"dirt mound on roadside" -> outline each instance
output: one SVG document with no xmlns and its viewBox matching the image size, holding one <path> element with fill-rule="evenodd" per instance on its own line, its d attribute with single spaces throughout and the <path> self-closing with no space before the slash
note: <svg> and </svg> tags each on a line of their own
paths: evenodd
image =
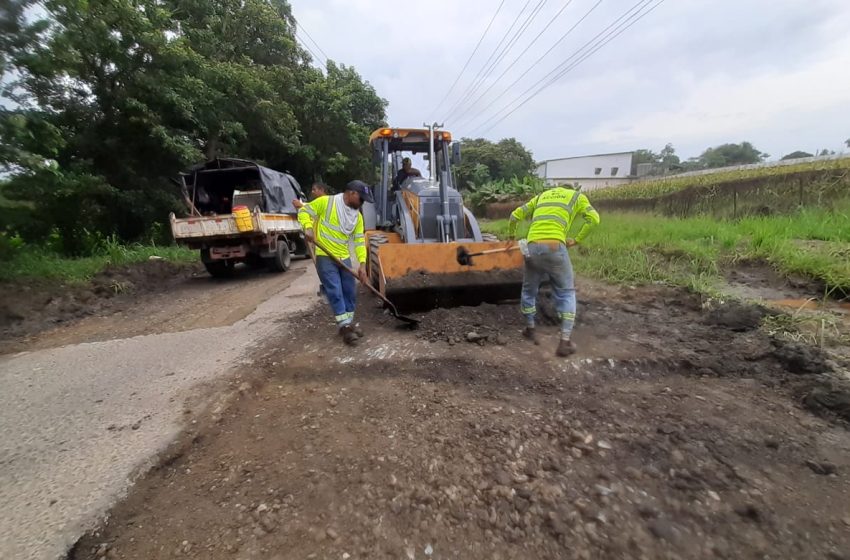
<svg viewBox="0 0 850 560">
<path fill-rule="evenodd" d="M 119 310 L 131 306 L 143 295 L 166 291 L 189 275 L 202 273 L 201 264 L 176 263 L 165 260 L 152 260 L 119 267 L 109 267 L 96 275 L 88 282 L 74 283 L 37 279 L 18 280 L 0 284 L 0 341 L 31 335 L 86 316 Z"/>
</svg>

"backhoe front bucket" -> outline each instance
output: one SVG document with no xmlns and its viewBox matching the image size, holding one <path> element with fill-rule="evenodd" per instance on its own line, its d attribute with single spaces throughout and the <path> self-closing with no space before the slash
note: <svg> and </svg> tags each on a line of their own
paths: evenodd
<svg viewBox="0 0 850 560">
<path fill-rule="evenodd" d="M 404 243 L 395 235 L 379 232 L 369 236 L 369 272 L 374 285 L 397 305 L 407 309 L 427 309 L 437 307 L 449 307 L 519 299 L 521 289 L 523 260 L 520 251 L 502 252 L 476 257 L 473 266 L 464 266 L 458 263 L 457 254 L 458 248 L 462 246 L 472 253 L 504 247 L 504 243 L 494 242 L 462 243 Z"/>
</svg>

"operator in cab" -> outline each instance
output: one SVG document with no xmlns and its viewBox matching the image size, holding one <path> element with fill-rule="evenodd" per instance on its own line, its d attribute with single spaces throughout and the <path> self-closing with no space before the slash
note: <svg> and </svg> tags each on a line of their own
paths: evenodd
<svg viewBox="0 0 850 560">
<path fill-rule="evenodd" d="M 399 170 L 393 182 L 393 190 L 398 190 L 406 179 L 410 177 L 422 177 L 421 172 L 417 169 L 412 167 L 412 162 L 409 157 L 405 157 L 402 161 L 402 169 Z"/>
</svg>

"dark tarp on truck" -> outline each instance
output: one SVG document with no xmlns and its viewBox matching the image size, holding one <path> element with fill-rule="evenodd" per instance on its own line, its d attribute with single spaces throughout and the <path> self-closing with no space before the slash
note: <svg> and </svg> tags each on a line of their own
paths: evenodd
<svg viewBox="0 0 850 560">
<path fill-rule="evenodd" d="M 297 210 L 293 204 L 294 199 L 304 200 L 304 195 L 296 179 L 287 173 L 276 171 L 247 160 L 227 158 L 217 158 L 208 162 L 196 165 L 181 173 L 180 177 L 184 200 L 201 214 L 231 214 L 234 191 L 259 191 L 261 195 L 257 204 L 264 213 L 296 214 Z"/>
</svg>

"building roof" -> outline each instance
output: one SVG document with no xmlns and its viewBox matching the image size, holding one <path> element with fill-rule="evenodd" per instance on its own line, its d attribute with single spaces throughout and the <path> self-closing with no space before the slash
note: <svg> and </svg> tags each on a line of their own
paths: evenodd
<svg viewBox="0 0 850 560">
<path fill-rule="evenodd" d="M 633 154 L 635 151 L 622 151 L 620 152 L 616 152 L 595 154 L 587 155 L 575 156 L 571 156 L 559 158 L 554 158 L 537 162 L 536 165 L 540 165 L 551 162 L 575 159 L 589 158 L 616 155 Z"/>
</svg>

